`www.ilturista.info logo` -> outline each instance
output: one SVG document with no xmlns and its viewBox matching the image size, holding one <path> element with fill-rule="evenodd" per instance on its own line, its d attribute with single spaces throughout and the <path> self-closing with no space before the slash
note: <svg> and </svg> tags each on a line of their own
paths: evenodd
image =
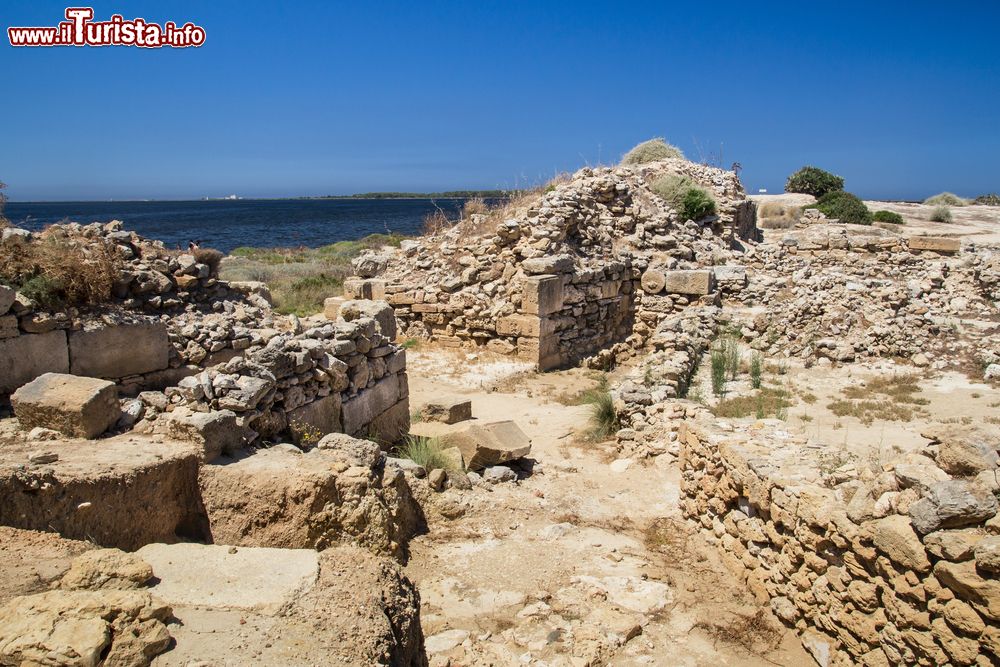
<svg viewBox="0 0 1000 667">
<path fill-rule="evenodd" d="M 204 44 L 206 37 L 206 30 L 190 22 L 180 26 L 171 21 L 161 26 L 141 18 L 125 20 L 122 15 L 115 14 L 107 21 L 93 22 L 94 10 L 89 7 L 70 7 L 65 10 L 66 21 L 62 21 L 55 27 L 11 27 L 7 29 L 10 44 L 15 47 L 94 46 L 135 46 L 145 48 L 171 47 L 175 48 L 198 47 Z"/>
</svg>

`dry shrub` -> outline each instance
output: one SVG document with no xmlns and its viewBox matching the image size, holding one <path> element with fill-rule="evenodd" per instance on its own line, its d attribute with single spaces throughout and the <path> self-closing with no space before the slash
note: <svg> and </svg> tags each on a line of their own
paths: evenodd
<svg viewBox="0 0 1000 667">
<path fill-rule="evenodd" d="M 196 262 L 207 265 L 210 270 L 210 274 L 213 278 L 218 276 L 219 268 L 224 255 L 221 251 L 211 248 L 197 248 L 192 252 Z"/>
<path fill-rule="evenodd" d="M 560 172 L 542 186 L 542 191 L 546 193 L 554 191 L 558 186 L 563 184 L 568 183 L 572 180 L 572 176 L 567 172 Z"/>
<path fill-rule="evenodd" d="M 720 641 L 732 645 L 736 645 L 755 655 L 764 655 L 776 649 L 781 642 L 782 628 L 763 609 L 759 609 L 753 615 L 733 614 L 730 619 L 710 620 L 704 620 L 697 622 L 694 626 L 706 631 L 715 641 Z"/>
<path fill-rule="evenodd" d="M 621 164 L 626 165 L 639 165 L 670 158 L 678 158 L 683 159 L 684 155 L 678 148 L 668 143 L 661 137 L 657 137 L 638 144 L 625 154 L 622 159 Z"/>
<path fill-rule="evenodd" d="M 453 223 L 441 209 L 438 209 L 424 217 L 422 225 L 422 230 L 423 234 L 433 236 L 450 227 Z"/>
<path fill-rule="evenodd" d="M 28 242 L 9 242 L 0 246 L 0 282 L 10 285 L 43 307 L 52 308 L 99 304 L 110 300 L 114 283 L 121 269 L 121 259 L 113 247 L 105 243 L 47 236 L 43 234 L 41 238 Z"/>
<path fill-rule="evenodd" d="M 462 211 L 462 218 L 468 218 L 472 215 L 477 214 L 485 215 L 489 212 L 489 208 L 485 201 L 481 198 L 477 197 L 468 200 L 464 203 Z"/>
</svg>

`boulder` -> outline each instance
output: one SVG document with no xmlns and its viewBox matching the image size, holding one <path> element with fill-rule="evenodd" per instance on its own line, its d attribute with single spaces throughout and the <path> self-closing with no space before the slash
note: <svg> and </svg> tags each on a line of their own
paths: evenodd
<svg viewBox="0 0 1000 667">
<path fill-rule="evenodd" d="M 987 536 L 976 544 L 974 551 L 976 567 L 982 571 L 988 572 L 995 575 L 1000 573 L 1000 536 Z"/>
<path fill-rule="evenodd" d="M 395 314 L 392 307 L 387 301 L 361 300 L 350 300 L 341 304 L 339 314 L 346 322 L 354 321 L 364 317 L 372 318 L 376 323 L 379 330 L 384 337 L 390 340 L 395 340 L 397 333 L 397 328 Z"/>
<path fill-rule="evenodd" d="M 74 559 L 69 569 L 60 582 L 60 587 L 66 589 L 85 589 L 89 590 L 108 589 L 116 589 L 123 590 L 140 588 L 153 577 L 153 571 L 150 565 L 134 554 L 115 549 L 97 549 L 80 555 Z"/>
<path fill-rule="evenodd" d="M 467 469 L 475 471 L 521 458 L 529 454 L 531 450 L 531 441 L 512 420 L 485 423 L 470 421 L 463 426 L 449 433 L 444 439 L 448 444 L 456 447 L 460 450 Z"/>
<path fill-rule="evenodd" d="M 924 545 L 928 552 L 937 558 L 957 562 L 972 559 L 976 544 L 983 539 L 983 535 L 972 528 L 967 529 L 949 530 L 936 531 L 926 535 L 923 540 Z"/>
<path fill-rule="evenodd" d="M 420 414 L 423 420 L 430 421 L 441 422 L 447 424 L 452 424 L 471 419 L 472 417 L 472 406 L 470 400 L 444 400 L 427 403 L 421 409 Z"/>
<path fill-rule="evenodd" d="M 369 440 L 355 438 L 343 433 L 331 433 L 326 435 L 317 443 L 316 448 L 322 450 L 329 450 L 331 454 L 331 460 L 337 460 L 342 461 L 350 466 L 359 466 L 367 468 L 375 468 L 385 460 L 385 454 L 376 443 Z"/>
<path fill-rule="evenodd" d="M 116 385 L 109 381 L 86 377 L 53 373 L 46 373 L 20 388 L 11 396 L 11 401 L 22 428 L 26 430 L 36 427 L 50 428 L 72 437 L 93 438 L 105 432 L 121 418 L 121 410 L 118 402 Z"/>
<path fill-rule="evenodd" d="M 996 469 L 1000 458 L 995 450 L 986 441 L 967 438 L 957 438 L 940 442 L 937 458 L 937 463 L 943 470 L 952 475 L 959 476 L 973 476 L 983 471 Z"/>
<path fill-rule="evenodd" d="M 572 271 L 573 267 L 573 258 L 568 255 L 553 255 L 527 259 L 522 262 L 521 267 L 524 272 L 529 275 L 558 274 Z"/>
<path fill-rule="evenodd" d="M 511 468 L 504 466 L 488 466 L 483 470 L 482 475 L 484 481 L 491 484 L 516 481 L 518 476 Z"/>
<path fill-rule="evenodd" d="M 927 572 L 931 566 L 925 550 L 907 517 L 900 515 L 892 515 L 874 522 L 872 528 L 873 540 L 875 547 L 884 553 L 889 559 L 905 568 L 919 572 Z"/>
<path fill-rule="evenodd" d="M 70 372 L 77 375 L 115 379 L 162 370 L 168 368 L 170 346 L 166 326 L 158 321 L 154 323 L 128 324 L 90 330 L 72 331 L 69 335 Z"/>
<path fill-rule="evenodd" d="M 238 424 L 236 414 L 229 410 L 205 412 L 195 412 L 181 406 L 170 413 L 167 419 L 167 430 L 168 434 L 181 440 L 194 442 L 201 445 L 204 461 L 209 462 L 224 454 L 231 455 L 244 447 L 252 438 L 253 432 Z"/>
<path fill-rule="evenodd" d="M 21 335 L 0 339 L 0 395 L 10 394 L 19 387 L 45 373 L 68 373 L 70 369 L 69 356 L 65 331 L 57 330 L 45 334 Z"/>
<path fill-rule="evenodd" d="M 998 503 L 996 498 L 979 484 L 962 480 L 949 480 L 932 484 L 926 496 L 911 505 L 909 512 L 914 527 L 920 534 L 926 534 L 942 528 L 960 527 L 981 522 L 996 515 L 998 510 Z"/>
</svg>

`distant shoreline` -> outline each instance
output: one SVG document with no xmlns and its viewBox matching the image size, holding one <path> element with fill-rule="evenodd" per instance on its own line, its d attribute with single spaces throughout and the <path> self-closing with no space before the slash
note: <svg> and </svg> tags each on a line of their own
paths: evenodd
<svg viewBox="0 0 1000 667">
<path fill-rule="evenodd" d="M 518 191 L 486 190 L 471 190 L 469 191 L 451 191 L 436 193 L 402 193 L 392 192 L 380 193 L 376 192 L 347 195 L 304 196 L 288 197 L 248 197 L 236 199 L 218 198 L 172 199 L 82 199 L 60 200 L 27 200 L 7 199 L 9 204 L 56 204 L 79 203 L 155 203 L 222 202 L 227 203 L 245 201 L 305 201 L 346 200 L 414 200 L 437 199 L 468 199 L 472 198 L 499 199 L 507 198 Z"/>
</svg>

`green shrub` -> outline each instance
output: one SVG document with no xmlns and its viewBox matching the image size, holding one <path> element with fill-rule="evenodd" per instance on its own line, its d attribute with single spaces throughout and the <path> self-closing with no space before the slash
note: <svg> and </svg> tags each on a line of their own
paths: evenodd
<svg viewBox="0 0 1000 667">
<path fill-rule="evenodd" d="M 665 142 L 663 138 L 658 137 L 641 143 L 634 147 L 623 156 L 621 164 L 626 165 L 636 165 L 649 163 L 668 158 L 684 158 L 683 153 L 676 147 Z"/>
<path fill-rule="evenodd" d="M 788 177 L 785 186 L 785 192 L 794 193 L 809 194 L 819 198 L 831 192 L 843 190 L 844 184 L 843 178 L 813 166 L 805 166 Z"/>
<path fill-rule="evenodd" d="M 757 389 L 761 387 L 762 370 L 763 366 L 763 360 L 761 354 L 756 353 L 751 356 L 750 370 L 751 384 L 752 388 Z"/>
<path fill-rule="evenodd" d="M 968 202 L 964 199 L 950 192 L 943 192 L 928 198 L 924 202 L 925 205 L 938 206 L 965 206 Z"/>
<path fill-rule="evenodd" d="M 17 290 L 24 296 L 43 307 L 49 309 L 56 309 L 64 304 L 63 292 L 64 288 L 62 282 L 44 275 L 37 275 L 27 279 Z"/>
<path fill-rule="evenodd" d="M 688 177 L 677 174 L 667 174 L 656 179 L 651 185 L 651 190 L 663 199 L 687 220 L 699 220 L 716 212 L 716 203 L 711 194 Z"/>
<path fill-rule="evenodd" d="M 930 220 L 934 222 L 945 223 L 949 223 L 953 220 L 951 211 L 949 207 L 944 205 L 939 205 L 933 209 L 930 216 Z"/>
<path fill-rule="evenodd" d="M 834 191 L 824 195 L 814 204 L 805 208 L 816 208 L 829 218 L 836 219 L 843 223 L 869 225 L 872 221 L 872 214 L 862 201 L 855 195 L 841 191 Z"/>
<path fill-rule="evenodd" d="M 423 467 L 429 472 L 434 469 L 452 470 L 455 466 L 454 460 L 444 454 L 445 447 L 438 438 L 409 435 L 396 451 L 399 457 L 409 459 Z"/>
<path fill-rule="evenodd" d="M 979 205 L 1000 206 L 1000 195 L 993 193 L 977 196 L 973 202 L 973 203 Z"/>
<path fill-rule="evenodd" d="M 904 219 L 900 214 L 885 210 L 880 210 L 872 213 L 872 220 L 875 222 L 881 222 L 895 224 L 904 224 Z"/>
<path fill-rule="evenodd" d="M 711 349 L 710 356 L 711 376 L 712 390 L 714 395 L 719 396 L 724 396 L 726 392 L 727 362 L 725 352 L 719 348 Z"/>
<path fill-rule="evenodd" d="M 598 389 L 589 391 L 582 397 L 583 403 L 590 405 L 590 427 L 588 433 L 589 437 L 595 440 L 603 440 L 615 434 L 621 427 L 620 419 L 615 408 L 613 398 L 610 391 L 606 389 L 606 380 L 604 380 Z"/>
</svg>

